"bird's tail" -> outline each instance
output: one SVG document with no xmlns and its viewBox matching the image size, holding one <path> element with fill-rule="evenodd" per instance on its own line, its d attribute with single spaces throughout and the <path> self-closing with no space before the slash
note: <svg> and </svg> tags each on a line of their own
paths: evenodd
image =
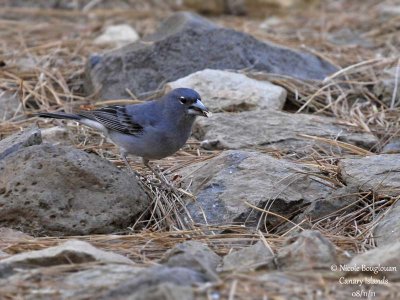
<svg viewBox="0 0 400 300">
<path fill-rule="evenodd" d="M 82 118 L 79 116 L 74 114 L 62 113 L 54 113 L 40 112 L 42 113 L 38 113 L 37 116 L 46 118 L 63 119 L 67 119 L 79 121 Z"/>
</svg>

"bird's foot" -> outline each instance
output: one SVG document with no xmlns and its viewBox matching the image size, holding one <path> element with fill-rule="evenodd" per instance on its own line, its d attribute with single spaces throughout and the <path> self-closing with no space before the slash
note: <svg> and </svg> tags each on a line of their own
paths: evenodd
<svg viewBox="0 0 400 300">
<path fill-rule="evenodd" d="M 175 186 L 166 180 L 162 175 L 162 174 L 150 166 L 149 161 L 144 159 L 143 161 L 145 166 L 148 167 L 157 178 L 160 182 L 161 184 L 167 191 L 172 192 L 176 194 L 183 194 L 193 199 L 195 199 L 195 196 L 192 194 L 180 188 L 175 187 Z"/>
<path fill-rule="evenodd" d="M 174 193 L 177 194 L 182 194 L 191 198 L 195 199 L 195 196 L 189 192 L 181 188 L 175 186 L 171 183 L 158 176 L 157 177 L 160 182 L 160 186 L 161 186 L 168 192 Z"/>
</svg>

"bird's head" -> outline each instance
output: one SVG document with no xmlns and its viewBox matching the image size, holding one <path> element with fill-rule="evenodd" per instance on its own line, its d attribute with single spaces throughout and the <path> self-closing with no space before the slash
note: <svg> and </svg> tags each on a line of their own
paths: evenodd
<svg viewBox="0 0 400 300">
<path fill-rule="evenodd" d="M 200 95 L 194 90 L 187 88 L 178 88 L 169 92 L 166 96 L 168 100 L 175 107 L 180 110 L 183 110 L 187 115 L 194 116 L 202 116 L 207 117 L 211 116 L 211 113 L 206 106 L 202 103 Z"/>
</svg>

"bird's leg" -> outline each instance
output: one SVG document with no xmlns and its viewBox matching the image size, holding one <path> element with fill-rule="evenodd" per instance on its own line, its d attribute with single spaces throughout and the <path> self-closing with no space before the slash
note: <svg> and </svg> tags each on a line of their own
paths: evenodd
<svg viewBox="0 0 400 300">
<path fill-rule="evenodd" d="M 120 155 L 125 164 L 130 172 L 138 178 L 140 179 L 140 174 L 133 169 L 129 163 L 126 156 L 127 156 L 126 152 L 122 150 L 120 151 Z"/>
<path fill-rule="evenodd" d="M 152 171 L 152 172 L 161 182 L 168 190 L 176 192 L 179 192 L 194 199 L 195 199 L 195 196 L 188 192 L 180 188 L 177 188 L 170 183 L 165 180 L 161 175 L 161 174 L 152 168 L 149 163 L 149 160 L 143 158 L 143 164 Z"/>
<path fill-rule="evenodd" d="M 152 172 L 161 182 L 163 184 L 167 187 L 169 188 L 173 188 L 173 186 L 164 179 L 158 171 L 151 167 L 151 166 L 148 159 L 143 158 L 143 163 L 146 167 L 152 171 Z"/>
</svg>

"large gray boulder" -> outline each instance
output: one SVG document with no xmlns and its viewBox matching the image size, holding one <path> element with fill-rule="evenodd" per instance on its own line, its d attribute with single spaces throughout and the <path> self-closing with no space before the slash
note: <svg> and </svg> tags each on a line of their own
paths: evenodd
<svg viewBox="0 0 400 300">
<path fill-rule="evenodd" d="M 268 155 L 254 152 L 236 151 L 225 151 L 218 156 L 207 161 L 198 163 L 181 170 L 185 183 L 191 183 L 191 189 L 197 198 L 195 202 L 190 202 L 187 207 L 193 218 L 197 223 L 220 224 L 231 224 L 237 222 L 251 226 L 262 225 L 260 226 L 274 227 L 286 222 L 276 214 L 289 218 L 296 212 L 303 207 L 318 199 L 325 198 L 332 189 L 312 178 L 312 173 L 319 173 L 317 169 L 306 167 L 286 160 L 274 158 Z M 273 214 L 262 214 L 257 208 L 266 211 L 271 211 Z"/>
<path fill-rule="evenodd" d="M 342 141 L 369 149 L 377 142 L 376 137 L 369 133 L 364 132 L 360 132 L 350 127 L 338 124 L 335 118 L 303 114 L 294 114 L 276 111 L 264 111 L 252 111 L 236 113 L 223 113 L 215 114 L 210 118 L 199 118 L 196 122 L 193 129 L 194 136 L 200 140 L 205 140 L 202 144 L 204 148 L 211 149 L 232 149 L 249 148 L 257 146 L 266 146 L 280 150 L 301 152 L 303 148 L 311 146 L 316 143 L 314 140 L 306 138 L 301 135 L 306 135 L 327 138 Z M 333 151 L 336 147 L 331 147 Z"/>
<path fill-rule="evenodd" d="M 139 215 L 148 207 L 150 200 L 139 184 L 136 178 L 117 168 L 111 163 L 92 154 L 71 147 L 42 144 L 23 148 L 16 152 L 7 156 L 0 161 L 0 225 L 21 230 L 36 235 L 76 235 L 96 233 L 108 233 L 123 229 L 132 224 Z"/>
<path fill-rule="evenodd" d="M 145 37 L 143 41 L 137 42 L 103 55 L 91 55 L 86 72 L 87 81 L 86 88 L 89 94 L 97 90 L 101 99 L 116 99 L 130 97 L 127 90 L 140 97 L 159 89 L 166 82 L 173 81 L 203 69 L 232 70 L 239 70 L 250 68 L 254 70 L 290 76 L 304 80 L 323 79 L 328 75 L 336 71 L 336 67 L 314 55 L 259 41 L 250 35 L 221 27 L 195 14 L 181 12 L 172 15 L 163 23 L 155 34 Z"/>
</svg>

